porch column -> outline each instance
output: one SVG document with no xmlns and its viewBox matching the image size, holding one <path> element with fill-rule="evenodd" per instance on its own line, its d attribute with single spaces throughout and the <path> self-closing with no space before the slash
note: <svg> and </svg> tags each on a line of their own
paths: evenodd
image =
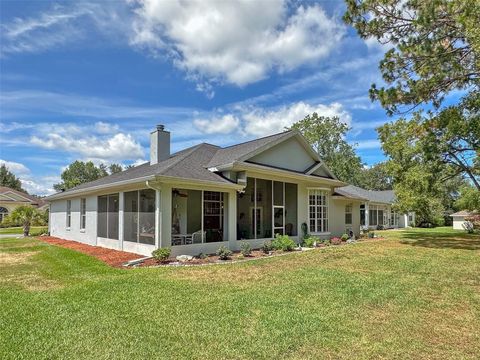
<svg viewBox="0 0 480 360">
<path fill-rule="evenodd" d="M 367 203 L 365 203 L 365 227 L 369 228 L 369 204 Z"/>
<path fill-rule="evenodd" d="M 232 251 L 237 249 L 237 190 L 230 190 L 228 193 L 228 207 L 227 211 L 228 219 L 228 237 L 229 247 Z"/>
<path fill-rule="evenodd" d="M 123 250 L 124 234 L 124 192 L 119 192 L 119 212 L 118 216 L 119 216 L 118 222 L 119 226 L 118 232 L 119 236 L 119 246 L 120 250 Z"/>
<path fill-rule="evenodd" d="M 161 214 L 161 194 L 160 190 L 156 189 L 155 192 L 155 248 L 159 248 L 159 247 L 161 243 L 161 231 L 162 227 Z"/>
<path fill-rule="evenodd" d="M 171 245 L 172 214 L 172 186 L 169 184 L 161 184 L 161 194 L 159 204 L 160 204 L 159 213 L 159 238 L 158 247 L 170 247 Z"/>
</svg>

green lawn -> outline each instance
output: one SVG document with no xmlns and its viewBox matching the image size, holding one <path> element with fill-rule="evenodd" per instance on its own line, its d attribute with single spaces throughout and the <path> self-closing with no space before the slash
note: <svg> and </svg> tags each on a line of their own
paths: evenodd
<svg viewBox="0 0 480 360">
<path fill-rule="evenodd" d="M 226 359 L 295 358 L 365 359 L 369 358 L 480 359 L 480 236 L 443 228 L 430 230 L 410 230 L 381 232 L 389 239 L 363 242 L 353 245 L 312 251 L 245 263 L 188 268 L 113 269 L 88 256 L 30 239 L 0 239 L 0 359 L 83 359 L 145 359 L 149 358 Z"/>
<path fill-rule="evenodd" d="M 9 227 L 7 228 L 0 228 L 0 235 L 5 234 L 10 234 L 14 235 L 16 234 L 20 235 L 23 234 L 23 228 L 21 227 Z M 48 231 L 48 227 L 44 226 L 32 226 L 30 230 L 31 234 L 39 234 Z"/>
</svg>

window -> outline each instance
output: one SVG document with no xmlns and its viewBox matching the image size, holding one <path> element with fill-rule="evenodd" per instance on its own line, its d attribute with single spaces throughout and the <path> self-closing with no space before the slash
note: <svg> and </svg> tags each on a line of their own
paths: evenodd
<svg viewBox="0 0 480 360">
<path fill-rule="evenodd" d="M 111 194 L 98 197 L 98 227 L 97 236 L 110 239 L 114 239 L 118 240 L 118 232 L 119 222 L 118 218 L 119 204 L 119 193 L 115 194 Z"/>
<path fill-rule="evenodd" d="M 0 224 L 8 215 L 8 210 L 4 207 L 0 207 Z"/>
<path fill-rule="evenodd" d="M 86 198 L 81 198 L 80 201 L 80 229 L 85 229 L 86 227 Z"/>
<path fill-rule="evenodd" d="M 369 211 L 369 225 L 373 226 L 377 226 L 378 224 L 378 220 L 377 215 L 378 217 L 378 212 L 376 206 L 371 205 Z"/>
<path fill-rule="evenodd" d="M 317 233 L 328 232 L 328 192 L 324 190 L 318 189 L 308 189 L 309 199 L 309 218 L 310 232 Z"/>
<path fill-rule="evenodd" d="M 69 228 L 71 227 L 71 200 L 67 200 L 66 205 L 66 227 Z"/>
<path fill-rule="evenodd" d="M 345 207 L 345 224 L 348 225 L 352 225 L 352 204 L 347 204 Z"/>
<path fill-rule="evenodd" d="M 124 195 L 124 241 L 135 242 L 151 245 L 155 245 L 155 191 L 151 189 L 145 189 L 145 190 L 126 192 Z"/>
<path fill-rule="evenodd" d="M 272 238 L 276 234 L 285 234 L 291 236 L 297 236 L 297 210 L 298 192 L 296 184 L 253 178 L 249 177 L 247 180 L 247 185 L 244 192 L 239 194 L 237 200 L 237 240 L 250 239 Z"/>
</svg>

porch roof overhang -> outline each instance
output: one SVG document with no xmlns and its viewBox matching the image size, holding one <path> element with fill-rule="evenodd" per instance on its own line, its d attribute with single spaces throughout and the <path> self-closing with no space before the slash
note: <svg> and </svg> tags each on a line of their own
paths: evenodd
<svg viewBox="0 0 480 360">
<path fill-rule="evenodd" d="M 237 171 L 253 171 L 259 173 L 264 173 L 268 175 L 277 175 L 288 179 L 325 184 L 333 186 L 344 186 L 345 183 L 336 179 L 317 176 L 289 170 L 286 169 L 276 168 L 264 165 L 248 162 L 240 161 L 242 162 L 234 162 L 210 169 L 212 171 L 226 171 L 230 170 Z"/>
<path fill-rule="evenodd" d="M 245 186 L 236 183 L 220 182 L 174 177 L 159 175 L 152 175 L 144 177 L 132 179 L 106 184 L 91 187 L 84 189 L 73 190 L 59 193 L 49 196 L 44 200 L 49 201 L 75 197 L 83 195 L 90 195 L 107 191 L 116 192 L 114 191 L 130 190 L 129 187 L 137 185 L 138 186 L 144 185 L 146 187 L 152 187 L 160 190 L 162 183 L 166 183 L 180 185 L 198 185 L 211 188 L 224 189 L 229 189 L 242 190 Z"/>
</svg>

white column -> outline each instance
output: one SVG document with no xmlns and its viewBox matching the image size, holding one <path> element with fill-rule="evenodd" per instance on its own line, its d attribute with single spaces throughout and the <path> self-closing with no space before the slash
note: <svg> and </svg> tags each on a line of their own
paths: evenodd
<svg viewBox="0 0 480 360">
<path fill-rule="evenodd" d="M 124 192 L 119 192 L 119 215 L 118 213 L 119 219 L 118 223 L 119 225 L 118 233 L 119 235 L 119 246 L 120 250 L 123 250 L 124 234 Z"/>
<path fill-rule="evenodd" d="M 365 227 L 369 228 L 369 204 L 367 203 L 365 203 Z"/>
<path fill-rule="evenodd" d="M 159 248 L 161 243 L 161 227 L 162 229 L 161 223 L 162 225 L 161 216 L 161 191 L 157 189 L 155 191 L 155 248 Z"/>
<path fill-rule="evenodd" d="M 233 250 L 237 249 L 237 190 L 229 190 L 228 195 L 228 202 L 227 206 L 228 206 L 227 212 L 228 220 L 228 236 L 229 248 Z"/>
<path fill-rule="evenodd" d="M 161 219 L 159 220 L 160 224 L 160 233 L 158 247 L 171 247 L 171 239 L 172 217 L 172 186 L 168 184 L 162 184 L 161 187 L 160 206 L 161 204 L 160 210 L 159 208 Z"/>
</svg>

